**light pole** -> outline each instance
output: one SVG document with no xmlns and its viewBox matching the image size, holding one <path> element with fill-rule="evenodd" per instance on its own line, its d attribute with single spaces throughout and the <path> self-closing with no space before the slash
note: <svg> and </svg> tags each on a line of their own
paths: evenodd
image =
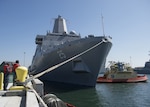
<svg viewBox="0 0 150 107">
<path fill-rule="evenodd" d="M 24 64 L 23 64 L 25 67 L 25 55 L 26 53 L 24 51 Z"/>
</svg>

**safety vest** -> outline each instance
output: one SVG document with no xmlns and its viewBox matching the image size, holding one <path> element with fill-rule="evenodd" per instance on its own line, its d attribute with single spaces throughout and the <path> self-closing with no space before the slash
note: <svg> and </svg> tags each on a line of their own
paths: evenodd
<svg viewBox="0 0 150 107">
<path fill-rule="evenodd" d="M 21 66 L 17 63 L 16 62 L 13 66 L 13 70 L 15 71 L 18 66 Z"/>
<path fill-rule="evenodd" d="M 11 73 L 13 69 L 12 70 L 12 66 L 6 65 L 4 65 L 4 73 Z"/>
<path fill-rule="evenodd" d="M 4 65 L 4 73 L 8 73 L 7 72 L 8 65 Z"/>
</svg>

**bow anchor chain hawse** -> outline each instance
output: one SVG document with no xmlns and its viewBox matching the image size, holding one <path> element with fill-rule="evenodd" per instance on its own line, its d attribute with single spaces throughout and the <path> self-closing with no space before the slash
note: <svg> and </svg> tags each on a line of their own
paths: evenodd
<svg viewBox="0 0 150 107">
<path fill-rule="evenodd" d="M 109 40 L 110 39 L 106 38 L 104 39 L 103 39 L 95 45 L 88 49 L 72 57 L 67 60 L 65 60 L 65 61 L 51 67 L 47 69 L 46 70 L 39 73 L 33 76 L 31 76 L 27 79 L 26 80 L 24 83 L 25 87 L 26 86 L 28 82 L 32 81 L 32 80 L 41 76 L 49 72 L 50 72 L 55 69 L 73 60 L 78 57 L 79 57 L 88 52 L 97 47 L 103 43 L 109 42 Z"/>
</svg>

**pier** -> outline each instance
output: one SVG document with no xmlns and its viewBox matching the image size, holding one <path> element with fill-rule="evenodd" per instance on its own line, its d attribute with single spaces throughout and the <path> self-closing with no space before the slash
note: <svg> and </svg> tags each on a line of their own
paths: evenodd
<svg viewBox="0 0 150 107">
<path fill-rule="evenodd" d="M 21 66 L 17 68 L 19 72 L 16 72 L 17 78 L 16 82 L 14 84 L 13 81 L 13 76 L 11 73 L 8 77 L 8 84 L 6 89 L 5 91 L 3 87 L 4 85 L 4 75 L 2 71 L 0 74 L 0 107 L 56 107 L 55 105 L 59 105 L 57 107 L 75 107 L 69 104 L 64 102 L 55 95 L 51 94 L 44 95 L 44 86 L 43 82 L 36 78 L 32 79 L 30 77 L 30 80 L 27 72 L 29 71 L 26 68 Z"/>
</svg>

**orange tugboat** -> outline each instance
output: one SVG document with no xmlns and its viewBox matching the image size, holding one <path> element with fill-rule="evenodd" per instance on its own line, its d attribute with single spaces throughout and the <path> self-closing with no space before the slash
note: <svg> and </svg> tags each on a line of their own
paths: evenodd
<svg viewBox="0 0 150 107">
<path fill-rule="evenodd" d="M 98 83 L 123 83 L 121 82 L 127 83 L 142 82 L 146 82 L 148 78 L 147 77 L 146 75 L 137 75 L 137 73 L 133 71 L 133 70 L 130 66 L 130 65 L 125 63 L 119 62 L 113 62 L 111 61 L 109 66 L 103 76 L 98 77 L 97 82 Z"/>
</svg>

